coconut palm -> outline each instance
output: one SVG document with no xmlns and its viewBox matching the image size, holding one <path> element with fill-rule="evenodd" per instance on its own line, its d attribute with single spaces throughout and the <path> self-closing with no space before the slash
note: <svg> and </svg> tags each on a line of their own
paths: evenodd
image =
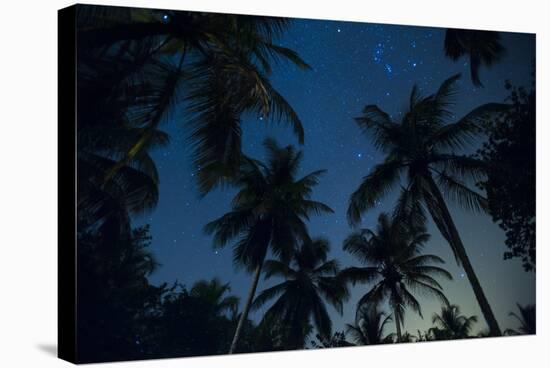
<svg viewBox="0 0 550 368">
<path fill-rule="evenodd" d="M 500 41 L 500 32 L 462 29 L 447 29 L 444 43 L 445 55 L 455 61 L 464 56 L 469 56 L 471 79 L 474 85 L 478 86 L 482 86 L 479 76 L 479 68 L 483 65 L 490 66 L 499 61 L 504 54 L 505 50 Z"/>
<path fill-rule="evenodd" d="M 460 339 L 472 337 L 470 334 L 474 325 L 478 320 L 476 315 L 468 317 L 461 315 L 459 306 L 455 305 L 451 305 L 447 306 L 443 306 L 440 314 L 434 313 L 432 318 L 432 322 L 436 326 L 428 330 L 435 340 Z"/>
<path fill-rule="evenodd" d="M 520 324 L 519 328 L 515 329 L 509 329 L 505 330 L 505 335 L 517 335 L 532 334 L 536 334 L 536 305 L 531 305 L 521 306 L 518 302 L 517 306 L 519 311 L 519 315 L 514 312 L 511 312 L 508 314 L 518 320 Z"/>
<path fill-rule="evenodd" d="M 364 229 L 354 233 L 344 240 L 343 249 L 357 258 L 366 267 L 351 267 L 342 271 L 342 277 L 354 284 L 358 282 L 367 283 L 375 283 L 369 291 L 361 297 L 358 303 L 358 311 L 362 307 L 368 305 L 376 305 L 387 299 L 390 308 L 393 312 L 393 319 L 396 327 L 397 341 L 402 342 L 401 326 L 403 325 L 405 308 L 409 308 L 422 316 L 420 303 L 413 294 L 417 292 L 434 297 L 448 305 L 448 301 L 443 293 L 441 285 L 434 277 L 442 277 L 451 281 L 452 277 L 445 269 L 435 265 L 445 263 L 440 257 L 434 255 L 421 253 L 423 246 L 429 240 L 429 236 L 422 225 L 411 226 L 402 219 L 382 213 L 379 217 L 376 231 Z"/>
<path fill-rule="evenodd" d="M 132 144 L 132 139 L 141 133 L 139 129 L 129 128 L 116 128 L 112 126 L 99 128 L 83 127 L 78 134 L 78 179 L 77 184 L 78 202 L 77 206 L 79 225 L 82 229 L 93 227 L 113 226 L 118 228 L 123 232 L 129 231 L 129 217 L 133 214 L 138 214 L 151 210 L 158 203 L 158 190 L 159 180 L 156 167 L 150 155 L 151 151 L 167 144 L 168 138 L 165 133 L 157 131 L 144 149 L 107 181 L 103 180 L 108 171 L 123 153 L 125 148 Z"/>
<path fill-rule="evenodd" d="M 283 60 L 289 61 L 301 69 L 310 68 L 293 50 L 275 44 L 289 25 L 289 21 L 281 18 L 175 11 L 162 11 L 147 9 L 113 9 L 82 6 L 78 13 L 79 71 L 95 74 L 94 80 L 108 84 L 107 89 L 120 88 L 123 92 L 127 86 L 141 85 L 140 94 L 123 100 L 139 104 L 127 113 L 132 116 L 132 125 L 142 127 L 143 132 L 126 153 L 108 172 L 106 181 L 141 151 L 159 125 L 173 116 L 177 110 L 184 110 L 183 119 L 191 125 L 191 144 L 194 149 L 193 158 L 198 170 L 199 190 L 204 194 L 236 173 L 240 164 L 241 148 L 241 114 L 248 113 L 291 124 L 300 142 L 304 139 L 303 127 L 295 111 L 270 83 L 271 64 Z M 120 94 L 103 94 L 119 98 Z M 103 68 L 104 63 L 112 67 Z"/>
<path fill-rule="evenodd" d="M 387 343 L 393 342 L 393 334 L 384 335 L 384 331 L 387 324 L 392 321 L 392 315 L 388 315 L 384 312 L 379 310 L 377 304 L 374 305 L 361 307 L 357 314 L 355 324 L 346 324 L 346 331 L 357 345 L 369 345 Z"/>
<path fill-rule="evenodd" d="M 364 133 L 371 137 L 375 146 L 386 154 L 385 160 L 374 167 L 351 196 L 348 211 L 348 219 L 352 225 L 357 225 L 361 220 L 362 214 L 372 208 L 401 182 L 402 186 L 395 210 L 397 214 L 414 210 L 418 219 L 422 218 L 426 208 L 442 235 L 450 245 L 458 264 L 462 265 L 471 284 L 480 307 L 493 335 L 501 335 L 500 329 L 470 261 L 446 203 L 446 198 L 466 209 L 479 212 L 486 210 L 486 199 L 467 185 L 469 181 L 477 181 L 484 176 L 484 164 L 472 157 L 456 153 L 472 143 L 478 131 L 478 125 L 491 114 L 502 111 L 506 105 L 496 104 L 486 104 L 474 109 L 456 122 L 450 122 L 452 115 L 453 97 L 456 93 L 456 83 L 460 76 L 456 75 L 444 81 L 435 94 L 422 98 L 416 86 L 412 90 L 408 111 L 396 122 L 390 116 L 375 105 L 369 105 L 364 108 L 362 116 L 356 118 L 356 122 Z"/>
<path fill-rule="evenodd" d="M 210 315 L 218 317 L 226 315 L 231 316 L 235 314 L 238 307 L 239 298 L 233 295 L 227 295 L 231 290 L 231 289 L 228 283 L 222 284 L 218 277 L 211 280 L 200 280 L 194 283 L 189 293 L 191 297 L 196 298 L 208 306 Z"/>
<path fill-rule="evenodd" d="M 331 304 L 341 315 L 344 301 L 349 295 L 345 284 L 338 276 L 339 268 L 337 260 L 328 260 L 329 245 L 326 239 L 319 238 L 312 240 L 306 240 L 295 253 L 290 264 L 286 264 L 278 260 L 267 260 L 264 265 L 265 278 L 267 279 L 277 276 L 286 280 L 262 291 L 257 297 L 252 305 L 252 309 L 258 309 L 271 300 L 277 298 L 265 314 L 267 318 L 281 325 L 287 332 L 285 340 L 288 349 L 302 349 L 311 330 L 310 326 L 314 325 L 321 337 L 328 338 L 332 335 L 332 323 L 325 304 Z"/>
<path fill-rule="evenodd" d="M 266 255 L 269 250 L 285 264 L 291 260 L 294 251 L 300 242 L 309 239 L 304 221 L 309 219 L 309 215 L 333 212 L 327 205 L 310 199 L 313 188 L 324 171 L 320 170 L 311 173 L 300 179 L 295 178 L 302 158 L 302 153 L 291 146 L 281 147 L 272 139 L 265 139 L 264 144 L 267 155 L 266 164 L 248 158 L 242 161 L 240 172 L 233 184 L 240 189 L 233 199 L 231 211 L 205 226 L 205 231 L 210 234 L 214 234 L 214 245 L 221 248 L 233 239 L 237 240 L 233 247 L 233 261 L 236 266 L 244 266 L 248 272 L 253 272 L 252 284 L 241 315 L 230 350 L 230 354 L 235 351 L 243 325 L 253 300 Z"/>
</svg>

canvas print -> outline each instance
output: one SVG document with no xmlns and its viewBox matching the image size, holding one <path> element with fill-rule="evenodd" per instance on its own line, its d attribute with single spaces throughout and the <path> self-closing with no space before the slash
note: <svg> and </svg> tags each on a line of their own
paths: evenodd
<svg viewBox="0 0 550 368">
<path fill-rule="evenodd" d="M 75 84 L 76 116 L 59 124 L 75 125 L 76 213 L 76 298 L 74 360 L 80 363 L 408 343 L 536 334 L 535 265 L 535 35 L 500 31 L 445 28 L 152 9 L 80 5 L 74 7 Z"/>
</svg>

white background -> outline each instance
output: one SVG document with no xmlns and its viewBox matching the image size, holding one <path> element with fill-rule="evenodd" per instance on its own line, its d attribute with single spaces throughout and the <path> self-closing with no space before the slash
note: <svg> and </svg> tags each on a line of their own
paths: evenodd
<svg viewBox="0 0 550 368">
<path fill-rule="evenodd" d="M 0 242 L 0 367 L 63 367 L 71 365 L 56 358 L 57 320 L 57 70 L 57 9 L 73 4 L 57 0 L 37 1 L 11 0 L 2 2 L 0 42 Z M 176 0 L 106 1 L 101 4 L 245 13 L 343 20 L 532 32 L 537 32 L 537 148 L 538 254 L 537 285 L 538 335 L 534 337 L 501 338 L 451 342 L 441 342 L 299 352 L 254 354 L 203 358 L 176 359 L 113 364 L 117 367 L 293 367 L 305 366 L 328 367 L 416 366 L 429 367 L 499 367 L 546 366 L 550 360 L 550 330 L 547 304 L 549 299 L 548 260 L 546 251 L 550 245 L 549 220 L 543 214 L 548 211 L 550 194 L 548 189 L 549 125 L 548 99 L 550 19 L 544 1 L 396 0 L 385 1 L 341 0 L 331 2 L 287 0 L 260 1 L 244 0 Z"/>
</svg>

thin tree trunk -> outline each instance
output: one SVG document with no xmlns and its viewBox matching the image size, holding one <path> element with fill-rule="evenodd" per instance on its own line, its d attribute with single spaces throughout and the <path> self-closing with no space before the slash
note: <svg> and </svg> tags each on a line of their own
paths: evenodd
<svg viewBox="0 0 550 368">
<path fill-rule="evenodd" d="M 246 321 L 256 290 L 260 276 L 263 263 L 262 261 L 255 269 L 253 277 L 252 284 L 249 291 L 243 311 L 238 322 L 236 330 L 230 347 L 229 354 L 232 354 L 236 350 L 239 338 L 243 327 Z"/>
<path fill-rule="evenodd" d="M 394 308 L 394 316 L 396 328 L 397 336 L 397 340 L 398 344 L 402 339 L 400 321 L 400 316 L 397 311 L 397 308 Z"/>
<path fill-rule="evenodd" d="M 443 220 L 449 231 L 451 239 L 447 239 L 452 244 L 469 280 L 481 310 L 489 327 L 491 336 L 501 336 L 502 334 L 500 328 L 480 283 L 471 264 L 461 239 L 442 195 L 433 178 L 430 176 L 427 178 L 431 191 L 434 196 L 443 217 Z"/>
</svg>

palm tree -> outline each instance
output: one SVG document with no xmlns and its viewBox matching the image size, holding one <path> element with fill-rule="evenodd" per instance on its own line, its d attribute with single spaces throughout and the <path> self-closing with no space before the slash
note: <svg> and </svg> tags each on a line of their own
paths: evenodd
<svg viewBox="0 0 550 368">
<path fill-rule="evenodd" d="M 194 283 L 189 293 L 191 297 L 196 298 L 204 303 L 204 305 L 208 306 L 210 315 L 218 317 L 226 315 L 230 316 L 235 314 L 238 307 L 239 298 L 233 295 L 227 295 L 231 290 L 231 289 L 228 283 L 222 284 L 218 278 L 214 278 L 208 281 L 204 280 L 201 280 Z"/>
<path fill-rule="evenodd" d="M 204 194 L 236 173 L 240 164 L 241 148 L 241 114 L 250 113 L 291 124 L 301 144 L 305 138 L 300 119 L 282 95 L 271 85 L 269 78 L 272 72 L 271 64 L 283 60 L 289 61 L 301 69 L 309 69 L 309 65 L 303 61 L 295 51 L 275 44 L 289 25 L 289 21 L 282 18 L 143 9 L 116 9 L 81 6 L 78 13 L 79 70 L 92 75 L 94 80 L 104 84 L 108 92 L 117 89 L 123 91 L 138 84 L 140 93 L 122 99 L 138 105 L 129 108 L 132 125 L 141 127 L 143 131 L 126 153 L 107 173 L 106 181 L 136 156 L 151 138 L 152 132 L 173 115 L 177 109 L 186 106 L 184 118 L 191 126 L 191 142 L 194 149 L 193 158 L 198 170 L 199 190 Z M 118 99 L 126 94 L 102 93 L 112 99 Z"/>
<path fill-rule="evenodd" d="M 130 230 L 129 221 L 130 215 L 143 213 L 152 209 L 158 202 L 158 191 L 159 179 L 156 167 L 150 155 L 150 151 L 166 145 L 169 137 L 163 132 L 157 130 L 144 149 L 107 181 L 103 180 L 107 172 L 117 161 L 136 136 L 140 134 L 140 130 L 133 128 L 117 128 L 112 126 L 92 127 L 83 126 L 78 132 L 78 150 L 77 154 L 78 168 L 78 177 L 77 186 L 78 200 L 77 204 L 79 224 L 80 229 L 84 229 L 92 227 L 101 228 L 108 225 L 114 228 L 119 228 L 121 232 L 126 233 Z"/>
<path fill-rule="evenodd" d="M 517 305 L 519 311 L 519 315 L 514 312 L 510 312 L 509 315 L 513 317 L 519 321 L 520 325 L 518 329 L 508 329 L 503 332 L 507 335 L 515 335 L 536 334 L 536 305 L 531 305 L 521 306 L 518 302 Z"/>
<path fill-rule="evenodd" d="M 343 249 L 356 257 L 361 262 L 367 267 L 351 267 L 342 271 L 342 277 L 354 284 L 358 282 L 374 283 L 373 287 L 358 301 L 358 311 L 363 306 L 376 305 L 387 299 L 395 321 L 398 342 L 402 342 L 401 326 L 404 320 L 404 313 L 406 308 L 410 308 L 415 312 L 422 316 L 420 304 L 412 292 L 420 292 L 437 298 L 448 305 L 448 301 L 442 291 L 442 287 L 434 277 L 441 277 L 451 280 L 452 276 L 444 269 L 433 264 L 441 264 L 445 262 L 439 257 L 431 254 L 425 255 L 421 253 L 424 244 L 430 239 L 423 225 L 411 226 L 400 218 L 393 218 L 384 213 L 379 216 L 376 232 L 368 229 L 364 229 L 349 236 L 344 242 Z"/>
<path fill-rule="evenodd" d="M 240 189 L 233 199 L 231 211 L 206 225 L 205 231 L 210 234 L 214 234 L 214 246 L 223 247 L 231 240 L 238 239 L 233 248 L 233 261 L 236 266 L 244 266 L 248 272 L 253 272 L 252 283 L 229 352 L 235 351 L 243 325 L 253 300 L 266 255 L 269 250 L 284 263 L 289 262 L 299 242 L 309 239 L 304 221 L 312 214 L 332 213 L 332 211 L 327 205 L 310 199 L 313 187 L 317 185 L 319 177 L 323 174 L 323 170 L 313 172 L 300 179 L 295 179 L 303 154 L 291 146 L 279 147 L 273 139 L 265 139 L 264 144 L 267 154 L 267 164 L 247 158 L 243 160 L 239 174 L 233 183 Z"/>
<path fill-rule="evenodd" d="M 341 315 L 344 301 L 349 295 L 345 284 L 338 276 L 339 268 L 337 260 L 328 260 L 329 245 L 327 240 L 319 238 L 314 240 L 305 240 L 293 256 L 291 263 L 287 264 L 278 260 L 269 260 L 264 263 L 264 269 L 266 280 L 276 275 L 286 280 L 262 291 L 254 301 L 251 309 L 258 309 L 274 298 L 278 298 L 265 314 L 267 318 L 281 325 L 288 332 L 286 338 L 288 349 L 302 349 L 311 330 L 310 325 L 314 325 L 321 337 L 329 339 L 332 334 L 332 322 L 324 304 L 331 304 Z"/>
<path fill-rule="evenodd" d="M 373 305 L 361 307 L 357 313 L 357 317 L 354 324 L 346 324 L 346 331 L 357 345 L 369 345 L 387 343 L 393 342 L 393 334 L 384 336 L 384 330 L 388 322 L 392 321 L 392 316 L 385 313 L 379 310 L 377 305 Z"/>
<path fill-rule="evenodd" d="M 455 305 L 451 305 L 447 306 L 443 306 L 440 314 L 434 313 L 431 322 L 437 326 L 429 330 L 430 334 L 437 340 L 456 339 L 471 338 L 470 334 L 474 325 L 478 320 L 476 315 L 468 317 L 461 315 L 459 306 Z"/>
<path fill-rule="evenodd" d="M 371 137 L 376 147 L 386 153 L 385 161 L 374 167 L 351 196 L 348 211 L 348 219 L 353 226 L 359 223 L 364 212 L 373 207 L 399 183 L 401 178 L 405 179 L 396 207 L 396 214 L 414 209 L 418 218 L 424 216 L 424 209 L 428 210 L 432 219 L 452 249 L 458 264 L 463 266 L 473 289 L 474 293 L 493 336 L 501 335 L 500 329 L 470 261 L 446 203 L 444 195 L 450 200 L 469 210 L 482 211 L 486 209 L 486 199 L 477 192 L 468 187 L 468 180 L 477 182 L 485 174 L 483 163 L 471 157 L 459 154 L 455 151 L 466 148 L 476 136 L 479 124 L 491 114 L 503 110 L 505 105 L 497 104 L 485 104 L 475 109 L 456 122 L 448 122 L 453 116 L 451 109 L 453 102 L 452 98 L 456 92 L 455 86 L 460 76 L 456 75 L 444 81 L 436 94 L 425 97 L 421 97 L 416 86 L 412 90 L 408 111 L 403 115 L 400 121 L 393 121 L 391 117 L 375 105 L 369 105 L 364 108 L 362 115 L 355 120 L 364 133 Z"/>
<path fill-rule="evenodd" d="M 505 50 L 500 41 L 500 32 L 462 29 L 447 29 L 445 37 L 444 46 L 446 56 L 455 61 L 465 55 L 469 56 L 471 79 L 475 86 L 482 86 L 479 76 L 479 69 L 481 65 L 490 66 L 499 61 L 504 54 Z"/>
</svg>

